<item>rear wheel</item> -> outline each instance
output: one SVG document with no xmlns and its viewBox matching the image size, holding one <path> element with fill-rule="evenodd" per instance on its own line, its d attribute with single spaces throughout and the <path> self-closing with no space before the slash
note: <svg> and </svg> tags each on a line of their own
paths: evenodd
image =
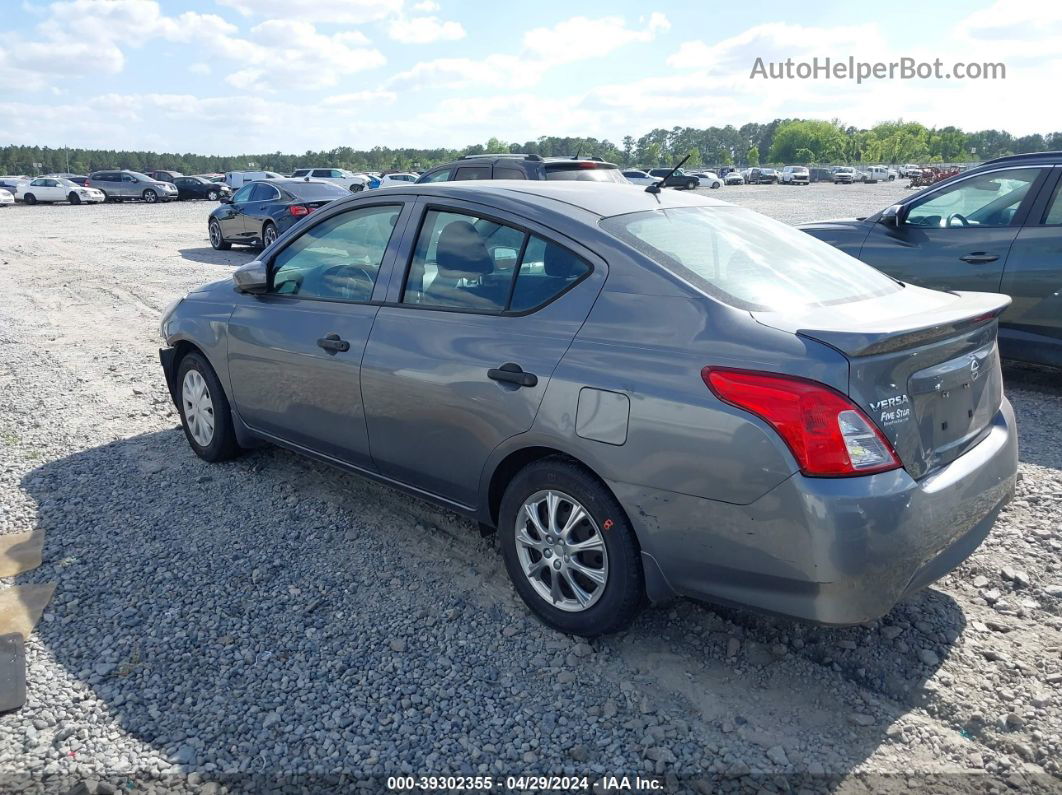
<svg viewBox="0 0 1062 795">
<path fill-rule="evenodd" d="M 68 197 L 69 202 L 73 205 L 77 205 L 81 203 L 80 197 L 75 193 L 71 192 Z"/>
<path fill-rule="evenodd" d="M 267 248 L 278 238 L 278 232 L 276 227 L 272 222 L 267 222 L 263 227 L 262 238 L 263 248 Z"/>
<path fill-rule="evenodd" d="M 211 219 L 208 223 L 208 231 L 209 237 L 212 247 L 216 250 L 227 250 L 231 249 L 231 244 L 224 239 L 219 222 L 215 219 Z"/>
<path fill-rule="evenodd" d="M 517 474 L 506 490 L 499 513 L 500 540 L 507 571 L 519 595 L 538 617 L 558 631 L 585 636 L 592 636 L 618 631 L 629 624 L 644 602 L 644 583 L 640 555 L 633 531 L 619 502 L 592 474 L 577 464 L 557 456 L 536 461 Z"/>
<path fill-rule="evenodd" d="M 153 189 L 147 189 L 143 191 L 142 196 L 143 200 L 148 203 L 154 203 L 158 201 L 158 195 Z"/>
<path fill-rule="evenodd" d="M 238 455 L 240 450 L 235 437 L 229 405 L 219 381 L 213 369 L 200 353 L 190 353 L 181 360 L 177 375 L 177 384 L 179 391 L 179 410 L 186 438 L 195 453 L 206 461 L 215 462 L 226 460 Z"/>
<path fill-rule="evenodd" d="M 23 201 L 29 205 L 33 205 L 37 203 L 37 200 L 33 193 L 25 194 Z"/>
</svg>

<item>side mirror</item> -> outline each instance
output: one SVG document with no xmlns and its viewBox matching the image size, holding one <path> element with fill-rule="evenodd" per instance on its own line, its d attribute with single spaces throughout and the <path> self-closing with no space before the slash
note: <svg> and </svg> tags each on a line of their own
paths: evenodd
<svg viewBox="0 0 1062 795">
<path fill-rule="evenodd" d="M 219 203 L 232 204 L 232 195 L 222 193 L 219 197 Z"/>
<path fill-rule="evenodd" d="M 879 223 L 891 226 L 898 226 L 903 223 L 904 210 L 904 206 L 900 204 L 896 204 L 889 207 L 884 210 L 878 220 Z"/>
<path fill-rule="evenodd" d="M 262 294 L 268 291 L 268 270 L 266 264 L 260 260 L 253 260 L 234 271 L 232 277 L 236 290 L 243 293 L 254 294 Z"/>
</svg>

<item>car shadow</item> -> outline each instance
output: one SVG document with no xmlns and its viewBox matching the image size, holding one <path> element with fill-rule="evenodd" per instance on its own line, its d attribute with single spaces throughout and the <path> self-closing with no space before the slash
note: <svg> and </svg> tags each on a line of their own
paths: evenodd
<svg viewBox="0 0 1062 795">
<path fill-rule="evenodd" d="M 186 260 L 201 263 L 238 266 L 250 261 L 259 253 L 259 249 L 241 246 L 235 246 L 227 251 L 216 250 L 209 246 L 179 249 L 178 253 Z"/>
<path fill-rule="evenodd" d="M 44 565 L 20 580 L 59 583 L 53 602 L 36 632 L 51 656 L 106 704 L 126 732 L 152 747 L 180 771 L 260 777 L 255 787 L 299 769 L 314 776 L 322 730 L 335 747 L 362 749 L 344 762 L 351 773 L 370 777 L 398 771 L 376 760 L 392 747 L 408 748 L 410 770 L 464 770 L 462 760 L 426 760 L 409 742 L 399 716 L 414 695 L 479 680 L 514 687 L 540 679 L 527 668 L 528 655 L 566 640 L 533 621 L 513 593 L 493 539 L 481 539 L 473 524 L 433 505 L 274 447 L 262 447 L 226 464 L 210 465 L 193 456 L 179 427 L 116 441 L 43 464 L 22 478 L 47 534 Z M 686 603 L 646 612 L 628 632 L 594 642 L 606 662 L 588 673 L 606 679 L 602 699 L 627 677 L 663 702 L 676 699 L 699 720 L 755 747 L 783 746 L 817 735 L 836 747 L 837 770 L 810 771 L 826 788 L 884 743 L 887 726 L 934 695 L 926 686 L 966 623 L 959 605 L 942 593 L 928 589 L 906 601 L 875 626 L 825 630 L 736 610 Z M 830 681 L 850 680 L 869 690 L 870 725 L 848 723 L 853 707 L 823 699 Z M 451 732 L 509 749 L 474 719 L 446 713 Z M 572 768 L 566 749 L 542 746 L 534 770 L 549 773 Z M 804 699 L 780 698 L 773 712 L 762 690 L 780 694 L 806 689 L 808 678 L 827 683 Z M 639 720 L 640 691 L 621 718 Z M 411 656 L 396 654 L 395 633 L 408 640 Z M 506 772 L 522 770 L 518 748 Z M 499 637 L 501 625 L 518 627 L 518 633 Z M 732 637 L 740 640 L 740 651 L 728 658 Z M 791 764 L 799 770 L 800 753 L 793 746 Z M 914 666 L 909 659 L 931 650 Z"/>
</svg>

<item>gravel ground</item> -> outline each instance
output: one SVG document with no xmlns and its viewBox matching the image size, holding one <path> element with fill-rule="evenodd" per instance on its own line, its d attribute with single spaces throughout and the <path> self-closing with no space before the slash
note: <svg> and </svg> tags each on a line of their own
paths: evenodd
<svg viewBox="0 0 1062 795">
<path fill-rule="evenodd" d="M 799 773 L 806 789 L 1015 789 L 1045 791 L 1062 789 L 1062 450 L 1062 378 L 1052 373 L 1008 366 L 1005 385 L 1018 413 L 1022 464 L 1018 494 L 983 547 L 957 571 L 866 628 L 824 629 L 685 601 L 645 612 L 628 632 L 587 643 L 537 625 L 514 595 L 493 539 L 482 539 L 468 522 L 403 495 L 270 447 L 217 467 L 196 459 L 183 439 L 157 360 L 159 310 L 193 285 L 226 276 L 251 253 L 211 251 L 206 240 L 207 204 L 21 207 L 0 210 L 0 390 L 0 533 L 46 528 L 45 564 L 17 582 L 57 582 L 55 597 L 27 646 L 29 701 L 22 711 L 0 718 L 0 790 L 65 791 L 84 780 L 89 792 L 123 790 L 257 791 L 278 783 L 327 789 L 342 774 L 368 792 L 383 791 L 386 773 L 665 775 L 669 792 L 717 789 L 787 789 Z M 904 194 L 902 184 L 731 187 L 710 193 L 791 222 L 868 213 Z"/>
</svg>

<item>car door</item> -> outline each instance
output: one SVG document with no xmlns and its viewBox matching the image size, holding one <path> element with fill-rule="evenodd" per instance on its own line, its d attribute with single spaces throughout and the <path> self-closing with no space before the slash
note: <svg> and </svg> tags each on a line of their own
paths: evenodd
<svg viewBox="0 0 1062 795">
<path fill-rule="evenodd" d="M 242 210 L 249 200 L 254 183 L 250 183 L 237 190 L 230 203 L 222 204 L 216 217 L 219 223 L 224 239 L 232 241 L 241 241 L 245 239 L 245 230 Z"/>
<path fill-rule="evenodd" d="M 464 507 L 476 506 L 479 479 L 488 456 L 502 441 L 530 429 L 552 373 L 590 310 L 605 278 L 605 263 L 578 245 L 550 230 L 503 215 L 491 215 L 478 204 L 450 201 L 443 204 L 421 204 L 422 214 L 404 275 L 397 272 L 374 324 L 362 366 L 362 389 L 373 461 L 381 474 Z"/>
<path fill-rule="evenodd" d="M 243 421 L 256 432 L 351 465 L 372 470 L 359 382 L 362 355 L 378 308 L 372 301 L 379 274 L 395 255 L 395 229 L 401 229 L 409 210 L 401 200 L 366 204 L 332 213 L 306 228 L 269 259 L 270 291 L 261 296 L 240 295 L 228 323 L 228 369 L 236 408 Z"/>
<path fill-rule="evenodd" d="M 903 281 L 941 290 L 998 291 L 1008 255 L 1029 206 L 1048 170 L 1041 168 L 1023 167 L 995 170 L 973 175 L 924 194 L 904 205 L 894 223 L 874 223 L 861 248 L 860 259 Z"/>
<path fill-rule="evenodd" d="M 1012 298 L 1012 304 L 1004 315 L 1005 327 L 1001 329 L 1000 343 L 1004 356 L 1062 366 L 1062 166 L 1050 169 L 1050 178 L 1043 186 L 1015 240 L 1007 258 L 1000 289 Z"/>
<path fill-rule="evenodd" d="M 252 189 L 247 201 L 242 204 L 240 211 L 244 239 L 249 241 L 262 239 L 264 221 L 268 216 L 268 212 L 274 203 L 281 198 L 280 192 L 275 186 L 262 182 L 257 182 L 252 184 Z"/>
</svg>

